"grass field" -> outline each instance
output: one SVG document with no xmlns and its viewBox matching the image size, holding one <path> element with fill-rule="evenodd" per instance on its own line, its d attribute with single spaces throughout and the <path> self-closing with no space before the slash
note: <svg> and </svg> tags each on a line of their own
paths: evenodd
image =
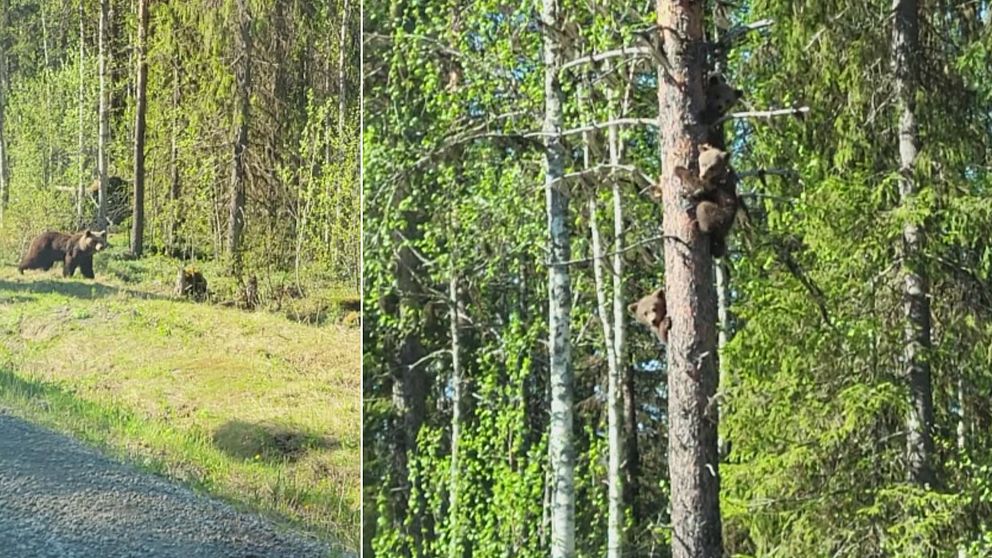
<svg viewBox="0 0 992 558">
<path fill-rule="evenodd" d="M 273 310 L 250 312 L 211 303 L 198 304 L 174 299 L 170 291 L 179 263 L 158 257 L 132 262 L 101 254 L 97 258 L 97 280 L 62 279 L 58 270 L 20 274 L 10 264 L 0 268 L 0 405 L 15 414 L 75 436 L 121 458 L 253 510 L 282 519 L 352 549 L 358 548 L 360 496 L 360 329 L 348 289 L 324 288 Z"/>
</svg>

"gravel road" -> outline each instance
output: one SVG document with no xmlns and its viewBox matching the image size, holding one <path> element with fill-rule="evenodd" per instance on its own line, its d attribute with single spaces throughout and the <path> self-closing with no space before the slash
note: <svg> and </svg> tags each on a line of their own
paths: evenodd
<svg viewBox="0 0 992 558">
<path fill-rule="evenodd" d="M 237 511 L 228 505 L 197 494 L 160 478 L 113 461 L 66 437 L 6 414 L 0 408 L 0 556 L 14 558 L 300 558 L 336 556 L 327 545 L 303 534 L 287 531 L 260 517 Z"/>
</svg>

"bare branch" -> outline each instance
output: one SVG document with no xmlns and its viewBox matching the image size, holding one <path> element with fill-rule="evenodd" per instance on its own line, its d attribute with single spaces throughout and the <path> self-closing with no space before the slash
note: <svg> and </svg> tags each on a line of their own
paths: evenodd
<svg viewBox="0 0 992 558">
<path fill-rule="evenodd" d="M 579 171 L 566 174 L 554 182 L 564 181 L 563 182 L 576 179 L 583 179 L 592 176 L 603 174 L 608 174 L 612 171 L 621 171 L 629 173 L 637 182 L 643 185 L 653 185 L 654 183 L 646 173 L 635 166 L 618 164 L 617 165 L 605 164 L 600 164 L 595 166 Z"/>
<path fill-rule="evenodd" d="M 798 116 L 809 112 L 810 108 L 806 105 L 801 107 L 797 107 L 781 109 L 776 109 L 764 111 L 747 111 L 730 113 L 724 116 L 715 123 L 718 124 L 733 119 L 763 118 L 767 119 L 779 116 Z"/>
<path fill-rule="evenodd" d="M 612 126 L 631 125 L 657 127 L 658 123 L 657 119 L 641 118 L 620 118 L 602 122 L 595 122 L 578 128 L 574 128 L 554 133 L 546 132 L 532 132 L 524 134 L 520 137 L 528 138 L 545 137 L 562 137 L 587 133 L 593 131 L 604 130 Z"/>
<path fill-rule="evenodd" d="M 646 46 L 623 46 L 618 49 L 593 54 L 572 60 L 562 65 L 561 70 L 563 71 L 573 67 L 585 64 L 598 63 L 612 58 L 623 57 L 632 59 L 649 58 L 653 58 L 653 48 Z"/>
</svg>

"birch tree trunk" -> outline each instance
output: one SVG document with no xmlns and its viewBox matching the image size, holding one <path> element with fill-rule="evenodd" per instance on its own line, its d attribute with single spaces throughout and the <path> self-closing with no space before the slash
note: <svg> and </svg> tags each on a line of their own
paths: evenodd
<svg viewBox="0 0 992 558">
<path fill-rule="evenodd" d="M 6 124 L 7 78 L 7 62 L 6 41 L 9 30 L 8 14 L 9 10 L 9 0 L 2 0 L 0 18 L 0 225 L 2 225 L 9 200 L 9 171 L 7 163 Z"/>
<path fill-rule="evenodd" d="M 621 183 L 615 175 L 615 170 L 619 164 L 620 156 L 619 134 L 617 125 L 608 128 L 608 145 L 611 169 L 614 234 L 614 244 L 612 272 L 612 357 L 609 367 L 607 402 L 609 459 L 608 464 L 608 525 L 607 548 L 608 558 L 621 558 L 623 551 L 624 487 L 621 467 L 624 459 L 622 392 L 622 370 L 626 370 L 624 354 L 626 309 L 623 293 L 623 240 L 624 232 Z M 611 88 L 609 96 L 612 109 L 614 95 Z M 607 318 L 604 314 L 604 331 Z"/>
<path fill-rule="evenodd" d="M 620 431 L 619 378 L 615 339 L 613 333 L 613 314 L 608 310 L 605 281 L 602 270 L 604 257 L 601 239 L 597 223 L 595 194 L 593 192 L 588 202 L 589 219 L 593 254 L 593 266 L 598 316 L 602 326 L 608 366 L 607 399 L 608 429 L 608 442 L 609 450 L 607 474 L 608 488 L 607 558 L 618 558 L 621 554 L 622 513 L 622 491 L 620 465 Z"/>
<path fill-rule="evenodd" d="M 146 45 L 148 21 L 148 0 L 138 0 L 137 61 L 134 156 L 134 193 L 132 223 L 131 253 L 139 258 L 143 252 L 145 174 L 145 148 L 147 69 L 146 54 Z"/>
<path fill-rule="evenodd" d="M 909 221 L 904 224 L 902 239 L 904 325 L 904 366 L 910 394 L 910 408 L 906 418 L 908 478 L 918 485 L 933 484 L 935 480 L 932 467 L 933 447 L 932 431 L 934 418 L 929 353 L 931 346 L 931 315 L 929 297 L 929 283 L 924 261 L 924 243 L 925 231 L 922 225 Z M 915 111 L 918 57 L 922 55 L 919 46 L 919 24 L 917 0 L 893 0 L 892 66 L 900 114 L 898 126 L 900 163 L 899 191 L 901 205 L 906 206 L 914 204 L 917 190 L 913 175 L 919 144 Z"/>
<path fill-rule="evenodd" d="M 236 78 L 238 103 L 237 130 L 232 163 L 232 176 L 229 201 L 228 242 L 227 250 L 233 272 L 239 276 L 241 269 L 241 243 L 245 216 L 244 212 L 246 184 L 246 152 L 248 148 L 250 115 L 250 93 L 252 69 L 251 17 L 248 10 L 247 0 L 237 0 L 237 11 L 239 19 L 238 44 L 238 52 L 239 58 Z"/>
<path fill-rule="evenodd" d="M 457 271 L 452 267 L 449 282 L 450 326 L 452 361 L 452 405 L 449 513 L 451 520 L 451 528 L 449 554 L 450 558 L 458 558 L 462 551 L 462 539 L 460 528 L 459 475 L 459 445 L 462 421 L 463 393 L 463 377 L 460 335 L 463 304 L 458 294 L 459 282 Z"/>
<path fill-rule="evenodd" d="M 670 74 L 659 67 L 659 121 L 662 155 L 662 174 L 660 187 L 664 204 L 665 262 L 666 293 L 671 327 L 667 348 L 669 448 L 673 558 L 712 558 L 722 556 L 717 437 L 718 411 L 713 403 L 718 381 L 716 319 L 716 296 L 711 258 L 706 237 L 698 231 L 688 212 L 691 206 L 683 196 L 684 187 L 673 172 L 678 165 L 689 169 L 698 154 L 698 145 L 705 140 L 705 130 L 697 118 L 704 105 L 702 47 L 703 3 L 674 0 L 657 0 L 658 24 Z"/>
<path fill-rule="evenodd" d="M 573 379 L 571 361 L 570 330 L 571 293 L 569 271 L 566 263 L 570 258 L 570 236 L 568 216 L 568 197 L 561 191 L 565 153 L 560 134 L 563 126 L 562 102 L 563 98 L 559 75 L 562 52 L 558 30 L 563 28 L 558 0 L 542 0 L 544 84 L 545 110 L 543 129 L 546 145 L 544 160 L 545 185 L 549 238 L 549 334 L 551 407 L 549 441 L 549 459 L 551 471 L 551 543 L 550 554 L 552 558 L 571 558 L 575 557 L 574 512 Z"/>
<path fill-rule="evenodd" d="M 107 226 L 107 186 L 108 179 L 107 154 L 110 138 L 109 107 L 108 35 L 110 0 L 100 0 L 100 12 L 98 38 L 99 60 L 99 127 L 97 164 L 99 177 L 97 228 L 103 228 Z"/>
</svg>

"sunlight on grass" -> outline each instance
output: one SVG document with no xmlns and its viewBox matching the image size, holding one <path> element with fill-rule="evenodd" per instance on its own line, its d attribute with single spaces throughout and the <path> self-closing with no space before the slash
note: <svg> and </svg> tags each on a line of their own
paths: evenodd
<svg viewBox="0 0 992 558">
<path fill-rule="evenodd" d="M 154 260 L 145 267 L 142 262 L 119 262 L 125 271 L 107 273 L 118 261 L 97 266 L 98 281 L 62 280 L 56 273 L 19 276 L 11 269 L 0 270 L 0 404 L 20 415 L 70 433 L 133 462 L 248 507 L 289 520 L 321 536 L 356 549 L 359 537 L 360 333 L 358 327 L 329 324 L 315 326 L 298 323 L 276 311 L 249 313 L 232 308 L 172 300 L 169 294 L 176 262 Z"/>
</svg>

